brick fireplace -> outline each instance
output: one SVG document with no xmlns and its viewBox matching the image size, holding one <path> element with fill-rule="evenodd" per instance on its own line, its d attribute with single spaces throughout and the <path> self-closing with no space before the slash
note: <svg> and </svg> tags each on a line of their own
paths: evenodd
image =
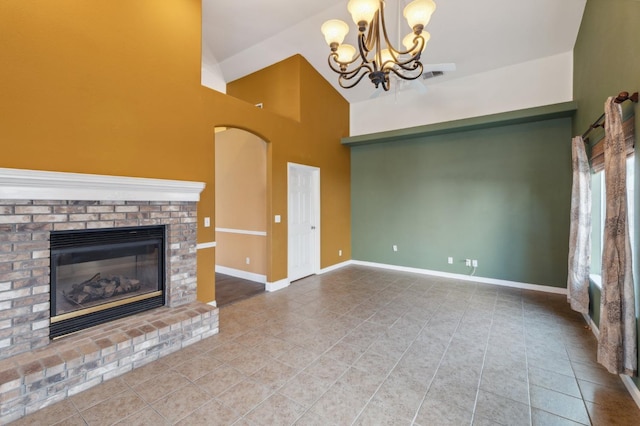
<svg viewBox="0 0 640 426">
<path fill-rule="evenodd" d="M 218 312 L 216 308 L 196 300 L 197 202 L 204 183 L 4 169 L 0 169 L 0 423 L 11 421 L 152 361 L 218 332 Z M 166 236 L 164 264 L 165 306 L 104 323 L 55 340 L 50 340 L 50 234 L 57 231 L 146 227 L 152 225 L 164 227 Z"/>
</svg>

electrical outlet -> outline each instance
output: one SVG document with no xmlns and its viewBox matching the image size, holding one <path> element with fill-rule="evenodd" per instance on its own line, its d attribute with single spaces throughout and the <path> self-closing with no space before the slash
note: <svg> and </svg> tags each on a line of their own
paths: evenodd
<svg viewBox="0 0 640 426">
<path fill-rule="evenodd" d="M 478 267 L 478 260 L 474 260 L 476 259 L 472 260 L 472 267 Z"/>
<path fill-rule="evenodd" d="M 397 245 L 393 245 L 392 248 L 395 253 L 396 251 L 397 253 L 398 249 Z"/>
<path fill-rule="evenodd" d="M 453 257 L 448 257 L 448 264 L 453 264 Z"/>
<path fill-rule="evenodd" d="M 211 223 L 210 222 L 210 217 L 205 217 L 204 220 L 204 227 L 210 227 Z"/>
<path fill-rule="evenodd" d="M 471 265 L 471 259 L 465 259 L 465 265 L 470 267 Z"/>
<path fill-rule="evenodd" d="M 246 257 L 246 264 L 249 265 L 250 263 L 250 258 L 248 257 Z"/>
<path fill-rule="evenodd" d="M 340 258 L 342 255 L 342 250 L 340 250 L 338 252 Z"/>
</svg>

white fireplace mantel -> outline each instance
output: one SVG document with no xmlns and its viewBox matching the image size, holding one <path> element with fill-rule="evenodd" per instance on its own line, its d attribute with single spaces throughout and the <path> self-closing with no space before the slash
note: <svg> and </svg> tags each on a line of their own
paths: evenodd
<svg viewBox="0 0 640 426">
<path fill-rule="evenodd" d="M 199 201 L 201 193 L 206 183 L 199 182 L 102 175 L 0 168 L 0 199 L 25 200 L 99 200 L 122 201 Z"/>
</svg>

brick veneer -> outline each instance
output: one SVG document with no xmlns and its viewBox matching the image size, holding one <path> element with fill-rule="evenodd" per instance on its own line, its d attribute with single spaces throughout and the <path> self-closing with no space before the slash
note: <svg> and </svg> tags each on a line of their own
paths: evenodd
<svg viewBox="0 0 640 426">
<path fill-rule="evenodd" d="M 158 358 L 218 331 L 218 310 L 196 300 L 196 236 L 197 224 L 196 203 L 188 201 L 48 201 L 0 200 L 0 361 L 0 423 L 10 421 Z M 50 299 L 49 268 L 49 235 L 51 231 L 141 226 L 167 225 L 166 260 L 166 294 L 167 306 L 92 328 L 52 342 L 49 338 Z"/>
</svg>

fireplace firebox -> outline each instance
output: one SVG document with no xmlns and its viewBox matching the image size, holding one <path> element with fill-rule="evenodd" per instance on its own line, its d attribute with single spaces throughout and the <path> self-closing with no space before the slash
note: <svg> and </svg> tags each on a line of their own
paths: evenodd
<svg viewBox="0 0 640 426">
<path fill-rule="evenodd" d="M 51 314 L 50 337 L 55 338 L 86 328 L 164 305 L 165 269 L 165 226 L 144 226 L 143 227 L 94 230 L 53 231 L 50 237 L 51 265 Z"/>
</svg>

